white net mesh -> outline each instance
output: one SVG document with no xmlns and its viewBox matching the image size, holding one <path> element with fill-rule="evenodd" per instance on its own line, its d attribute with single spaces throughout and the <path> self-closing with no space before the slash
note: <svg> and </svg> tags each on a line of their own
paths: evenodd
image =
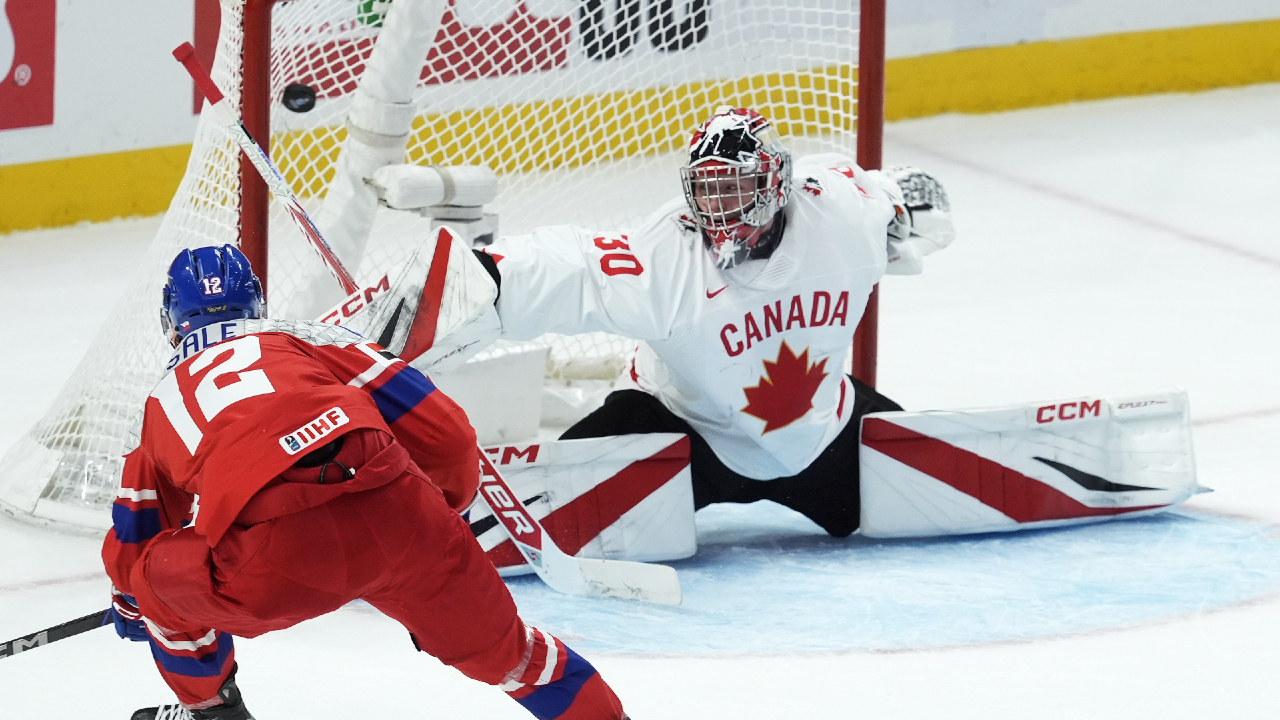
<svg viewBox="0 0 1280 720">
<path fill-rule="evenodd" d="M 404 160 L 420 164 L 489 166 L 500 178 L 497 211 L 503 234 L 515 234 L 540 225 L 571 223 L 599 229 L 629 228 L 663 202 L 680 194 L 678 170 L 688 132 L 719 104 L 748 105 L 772 120 L 795 156 L 818 151 L 855 152 L 857 12 L 846 0 L 468 0 L 451 0 L 425 62 L 411 48 L 405 61 L 421 69 L 411 97 L 416 110 Z M 0 507 L 18 516 L 89 528 L 106 527 L 122 464 L 125 432 L 157 379 L 169 349 L 158 328 L 158 294 L 168 264 L 180 248 L 239 242 L 239 148 L 206 111 L 200 120 L 186 174 L 136 280 L 47 416 L 0 461 Z M 392 8 L 419 0 L 293 0 L 272 10 L 270 83 L 271 155 L 314 217 L 336 170 L 354 94 L 375 44 L 393 37 L 378 38 Z M 269 314 L 286 318 L 306 276 L 317 272 L 318 261 L 281 208 L 270 210 Z M 429 219 L 383 208 L 376 214 L 364 258 L 354 270 L 358 281 L 401 257 L 429 230 Z M 554 374 L 605 377 L 617 372 L 629 341 L 595 334 L 551 341 Z M 224 0 L 213 77 L 235 106 L 241 95 L 243 0 Z M 318 98 L 306 113 L 287 110 L 280 99 L 289 84 L 307 85 Z"/>
</svg>

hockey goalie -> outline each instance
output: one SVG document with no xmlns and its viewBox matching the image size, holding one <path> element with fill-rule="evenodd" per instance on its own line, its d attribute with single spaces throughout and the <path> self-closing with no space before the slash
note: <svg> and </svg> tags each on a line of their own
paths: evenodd
<svg viewBox="0 0 1280 720">
<path fill-rule="evenodd" d="M 1092 521 L 1166 509 L 1196 492 L 1185 397 L 1178 393 L 1139 398 L 1092 398 L 982 411 L 907 413 L 896 403 L 841 370 L 870 292 L 883 275 L 921 273 L 923 256 L 949 246 L 954 236 L 946 193 L 937 179 L 914 166 L 867 172 L 842 155 L 811 156 L 794 163 L 768 120 L 750 109 L 721 107 L 694 131 L 681 177 L 684 192 L 632 233 L 602 233 L 565 225 L 501 239 L 477 254 L 500 289 L 496 304 L 504 339 L 532 339 L 544 333 L 609 332 L 640 340 L 615 390 L 602 405 L 561 435 L 563 448 L 593 437 L 688 437 L 690 509 L 676 522 L 667 502 L 631 519 L 630 547 L 615 538 L 611 558 L 672 559 L 692 554 L 692 511 L 714 503 L 770 500 L 800 512 L 831 535 L 914 536 L 983 532 Z M 558 489 L 572 499 L 567 480 L 548 467 L 530 492 Z M 635 527 L 660 526 L 662 536 L 688 538 L 659 549 Z"/>
<path fill-rule="evenodd" d="M 613 559 L 662 560 L 684 558 L 696 551 L 693 512 L 714 503 L 772 501 L 800 512 L 832 536 L 902 537 L 983 532 L 1087 522 L 1166 510 L 1196 493 L 1186 398 L 1179 392 L 1132 398 L 1087 398 L 986 410 L 912 413 L 842 370 L 870 291 L 885 274 L 920 274 L 924 256 L 949 246 L 954 236 L 947 196 L 939 180 L 914 166 L 866 172 L 845 156 L 826 154 L 793 161 L 768 120 L 750 109 L 723 107 L 694 130 L 681 176 L 684 194 L 658 210 L 634 233 L 596 232 L 572 226 L 547 227 L 501 239 L 471 257 L 454 244 L 440 305 L 465 295 L 440 317 L 463 331 L 451 336 L 441 328 L 424 366 L 477 348 L 496 336 L 522 341 L 550 332 L 569 334 L 603 331 L 639 340 L 613 393 L 554 443 L 492 450 L 526 503 L 570 552 Z M 482 545 L 504 573 L 528 571 L 482 506 L 470 518 Z M 404 332 L 382 329 L 396 300 L 390 297 L 357 321 L 399 353 Z"/>
</svg>

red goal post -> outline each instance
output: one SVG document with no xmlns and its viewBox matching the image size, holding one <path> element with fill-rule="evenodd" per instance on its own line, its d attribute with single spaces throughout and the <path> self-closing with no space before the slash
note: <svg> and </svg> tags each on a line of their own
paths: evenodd
<svg viewBox="0 0 1280 720">
<path fill-rule="evenodd" d="M 861 0 L 858 81 L 857 160 L 862 169 L 881 169 L 882 155 L 885 91 L 885 62 L 886 0 Z M 879 285 L 872 290 L 861 321 L 855 332 L 853 345 L 852 374 L 870 386 L 876 386 L 878 347 Z"/>
</svg>

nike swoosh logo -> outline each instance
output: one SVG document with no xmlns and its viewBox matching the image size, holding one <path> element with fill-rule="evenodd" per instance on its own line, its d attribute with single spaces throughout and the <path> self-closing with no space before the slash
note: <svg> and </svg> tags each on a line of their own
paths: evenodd
<svg viewBox="0 0 1280 720">
<path fill-rule="evenodd" d="M 711 299 L 726 289 L 728 288 L 725 286 L 713 292 L 708 288 L 706 291 L 706 298 Z"/>
<path fill-rule="evenodd" d="M 1088 490 L 1106 492 L 1150 491 L 1159 489 L 1154 488 L 1116 483 L 1107 480 L 1098 476 L 1090 474 L 1062 463 L 1036 456 L 1032 456 L 1034 460 L 1038 461 L 1058 471 L 1082 487 Z"/>
</svg>

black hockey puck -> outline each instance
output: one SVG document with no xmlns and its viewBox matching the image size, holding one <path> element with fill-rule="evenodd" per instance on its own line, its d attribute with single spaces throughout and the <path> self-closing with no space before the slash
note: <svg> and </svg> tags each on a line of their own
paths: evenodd
<svg viewBox="0 0 1280 720">
<path fill-rule="evenodd" d="M 316 91 L 311 87 L 301 83 L 292 83 L 285 87 L 282 97 L 282 103 L 286 109 L 296 113 L 304 113 L 314 109 L 316 102 Z"/>
</svg>

